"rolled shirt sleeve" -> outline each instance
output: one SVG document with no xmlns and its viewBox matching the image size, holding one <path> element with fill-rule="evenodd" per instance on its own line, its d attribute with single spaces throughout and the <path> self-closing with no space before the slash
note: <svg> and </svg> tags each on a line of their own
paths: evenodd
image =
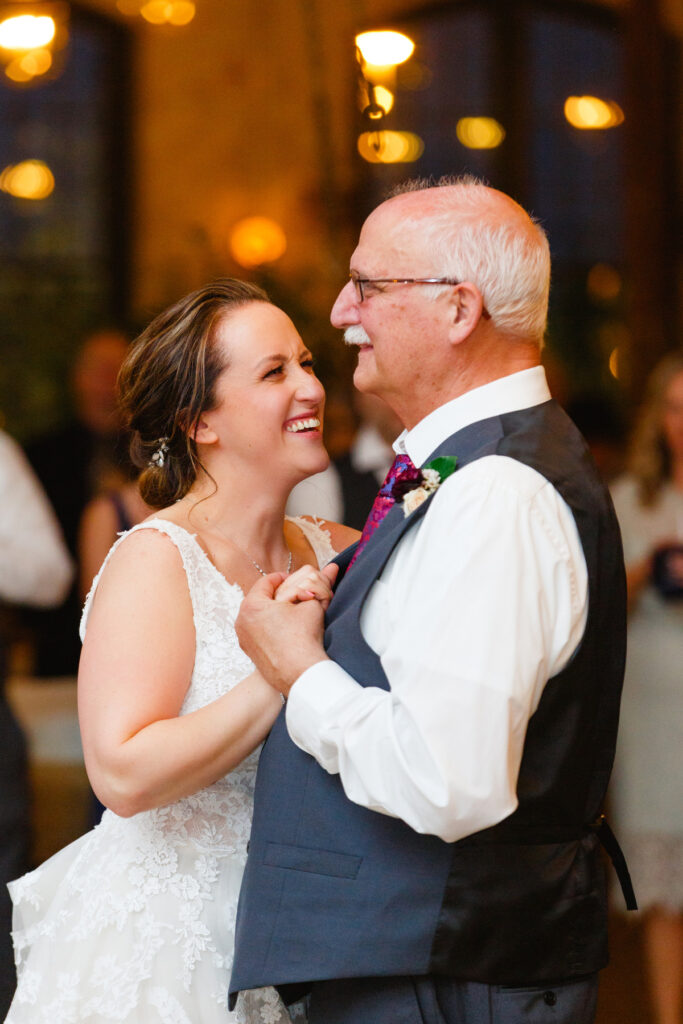
<svg viewBox="0 0 683 1024">
<path fill-rule="evenodd" d="M 535 470 L 507 457 L 489 456 L 463 468 L 443 483 L 422 521 L 403 538 L 368 597 L 361 618 L 362 635 L 379 656 L 391 688 L 363 687 L 334 662 L 323 661 L 303 673 L 290 692 L 287 725 L 293 741 L 316 758 L 326 771 L 339 774 L 348 798 L 373 810 L 401 818 L 415 830 L 453 841 L 500 821 L 517 808 L 516 787 L 527 724 L 539 702 L 546 680 L 563 668 L 581 640 L 587 615 L 587 575 L 585 561 L 572 512 L 554 488 Z"/>
</svg>

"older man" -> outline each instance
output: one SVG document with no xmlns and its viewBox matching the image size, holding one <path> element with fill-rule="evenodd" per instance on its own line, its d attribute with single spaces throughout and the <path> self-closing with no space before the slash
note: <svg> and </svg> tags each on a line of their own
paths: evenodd
<svg viewBox="0 0 683 1024">
<path fill-rule="evenodd" d="M 331 320 L 359 350 L 355 386 L 383 397 L 407 428 L 395 444 L 398 457 L 357 547 L 340 558 L 343 575 L 328 614 L 323 646 L 321 610 L 312 603 L 290 605 L 274 600 L 277 579 L 264 580 L 245 600 L 238 625 L 242 644 L 272 684 L 290 699 L 262 754 L 249 859 L 239 911 L 233 991 L 273 983 L 291 996 L 310 990 L 310 1024 L 440 1024 L 529 1021 L 580 1024 L 593 1021 L 598 971 L 607 960 L 605 890 L 599 854 L 599 816 L 613 757 L 624 656 L 625 592 L 621 544 L 610 501 L 578 432 L 549 394 L 540 360 L 549 285 L 549 245 L 540 227 L 508 196 L 472 181 L 450 181 L 431 188 L 418 183 L 375 209 L 365 224 Z"/>
</svg>

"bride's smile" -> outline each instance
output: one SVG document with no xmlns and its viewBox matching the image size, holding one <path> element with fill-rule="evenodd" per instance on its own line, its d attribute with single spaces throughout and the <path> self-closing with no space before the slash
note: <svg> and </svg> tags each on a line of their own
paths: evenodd
<svg viewBox="0 0 683 1024">
<path fill-rule="evenodd" d="M 322 471 L 329 462 L 322 440 L 324 391 L 313 369 L 313 359 L 289 317 L 280 309 L 264 302 L 255 302 L 231 312 L 216 327 L 215 344 L 225 366 L 216 384 L 216 406 L 203 414 L 195 437 L 208 470 L 216 459 L 237 469 L 243 482 L 257 474 L 273 486 L 273 475 L 289 488 L 308 475 Z"/>
</svg>

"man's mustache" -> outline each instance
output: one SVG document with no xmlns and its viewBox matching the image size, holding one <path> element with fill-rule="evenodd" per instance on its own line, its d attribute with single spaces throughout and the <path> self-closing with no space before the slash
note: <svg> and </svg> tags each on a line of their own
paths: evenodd
<svg viewBox="0 0 683 1024">
<path fill-rule="evenodd" d="M 371 345 L 371 341 L 364 328 L 360 325 L 351 325 L 344 330 L 344 340 L 347 345 L 355 345 L 359 346 L 366 345 Z"/>
</svg>

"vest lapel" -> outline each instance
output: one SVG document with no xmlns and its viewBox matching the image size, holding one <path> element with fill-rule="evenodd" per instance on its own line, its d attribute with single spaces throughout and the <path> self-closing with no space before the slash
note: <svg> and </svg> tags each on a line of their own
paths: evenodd
<svg viewBox="0 0 683 1024">
<path fill-rule="evenodd" d="M 333 621 L 342 604 L 355 603 L 362 605 L 372 584 L 377 580 L 397 544 L 407 530 L 413 528 L 426 513 L 435 495 L 435 490 L 409 515 L 405 517 L 402 503 L 397 502 L 384 518 L 374 532 L 347 579 L 345 575 L 339 580 L 327 623 Z M 500 417 L 494 417 L 466 426 L 448 438 L 433 451 L 423 465 L 440 456 L 451 455 L 457 458 L 456 473 L 465 465 L 487 454 L 495 452 L 498 443 L 503 434 Z M 355 550 L 355 545 L 338 560 L 341 572 L 345 572 Z M 343 594 L 347 601 L 342 601 Z"/>
</svg>

